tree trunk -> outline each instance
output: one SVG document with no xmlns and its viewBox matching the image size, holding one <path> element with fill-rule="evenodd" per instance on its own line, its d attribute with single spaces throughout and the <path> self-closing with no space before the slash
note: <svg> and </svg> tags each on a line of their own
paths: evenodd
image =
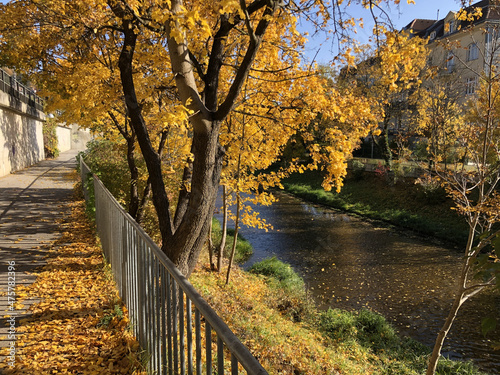
<svg viewBox="0 0 500 375">
<path fill-rule="evenodd" d="M 171 242 L 163 244 L 162 248 L 178 268 L 188 277 L 192 271 L 207 236 L 214 210 L 222 167 L 223 152 L 218 143 L 218 135 L 220 123 L 214 121 L 209 132 L 200 132 L 195 128 L 193 139 L 194 146 L 193 174 L 191 182 L 191 191 L 186 211 L 175 231 Z"/>
<path fill-rule="evenodd" d="M 146 186 L 143 192 L 142 198 L 139 204 L 139 207 L 135 219 L 138 224 L 141 224 L 144 218 L 146 204 L 147 204 L 150 198 L 151 192 L 151 183 L 149 179 L 150 178 L 148 178 Z"/>
<path fill-rule="evenodd" d="M 208 236 L 208 243 L 209 259 L 210 269 L 213 271 L 215 269 L 215 265 L 213 261 L 213 243 L 212 236 L 213 222 L 213 218 L 210 222 L 210 224 Z"/>
<path fill-rule="evenodd" d="M 439 332 L 430 358 L 429 363 L 427 370 L 426 375 L 433 375 L 435 374 L 438 362 L 445 339 L 454 321 L 461 306 L 465 300 L 463 292 L 460 292 L 456 297 L 447 317 L 443 326 Z"/>
<path fill-rule="evenodd" d="M 227 233 L 227 218 L 228 214 L 227 203 L 227 188 L 224 184 L 223 187 L 223 219 L 221 231 L 221 241 L 218 250 L 218 255 L 217 268 L 219 273 L 222 272 L 222 260 L 225 247 L 226 243 Z"/>
<path fill-rule="evenodd" d="M 130 196 L 129 207 L 128 212 L 132 218 L 136 219 L 139 210 L 140 202 L 138 191 L 138 186 L 139 174 L 134 155 L 135 147 L 135 136 L 131 136 L 126 138 L 127 146 L 127 161 L 131 177 L 130 182 Z"/>
<path fill-rule="evenodd" d="M 383 154 L 386 165 L 389 170 L 392 170 L 392 157 L 393 159 L 392 151 L 390 147 L 390 144 L 388 131 L 389 119 L 384 119 L 384 128 L 382 134 L 383 138 L 382 149 L 382 154 Z"/>
<path fill-rule="evenodd" d="M 237 206 L 236 211 L 235 226 L 235 230 L 233 242 L 229 261 L 226 279 L 226 285 L 229 283 L 231 270 L 236 250 L 239 228 L 240 206 L 240 196 L 238 191 L 237 196 Z"/>
<path fill-rule="evenodd" d="M 462 304 L 468 299 L 470 295 L 466 295 L 467 276 L 470 268 L 471 262 L 472 261 L 470 252 L 473 246 L 475 234 L 475 229 L 477 225 L 477 220 L 478 216 L 476 215 L 474 220 L 469 225 L 469 233 L 465 251 L 461 274 L 457 284 L 457 293 L 444 324 L 438 334 L 430 358 L 426 375 L 434 375 L 437 367 L 444 341 L 453 323 Z"/>
<path fill-rule="evenodd" d="M 275 13 L 280 8 L 280 2 L 274 0 L 267 2 L 257 2 L 247 11 L 252 14 L 264 9 L 255 30 L 248 25 L 251 35 L 247 48 L 224 100 L 219 99 L 218 83 L 224 58 L 224 47 L 228 34 L 243 20 L 221 16 L 219 29 L 214 38 L 206 74 L 204 74 L 204 95 L 200 94 L 194 72 L 187 41 L 180 41 L 171 34 L 176 25 L 169 21 L 164 24 L 171 66 L 180 101 L 194 113 L 188 118 L 192 129 L 192 170 L 189 194 L 179 194 L 178 206 L 182 207 L 182 213 L 173 217 L 162 174 L 160 155 L 154 150 L 136 94 L 133 73 L 133 58 L 138 36 L 141 32 L 137 24 L 141 22 L 133 13 L 120 2 L 111 1 L 107 2 L 115 15 L 121 20 L 124 39 L 118 64 L 123 91 L 129 117 L 136 134 L 150 177 L 152 194 L 162 240 L 162 250 L 187 278 L 192 272 L 204 243 L 209 229 L 215 205 L 222 167 L 223 150 L 219 143 L 219 136 L 221 123 L 231 111 L 251 68 L 266 31 Z M 183 12 L 182 0 L 172 0 L 170 10 L 175 15 Z"/>
</svg>

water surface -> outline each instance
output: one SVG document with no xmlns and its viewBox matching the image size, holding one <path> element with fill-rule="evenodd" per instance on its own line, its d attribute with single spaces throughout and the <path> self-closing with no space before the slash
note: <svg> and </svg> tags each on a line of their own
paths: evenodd
<svg viewBox="0 0 500 375">
<path fill-rule="evenodd" d="M 332 210 L 307 204 L 286 194 L 279 194 L 279 201 L 269 207 L 259 207 L 258 212 L 275 228 L 268 232 L 251 228 L 242 228 L 241 232 L 254 247 L 254 255 L 242 266 L 246 267 L 267 257 L 274 256 L 290 264 L 302 276 L 320 308 L 339 308 L 349 310 L 356 310 L 364 307 L 380 313 L 390 320 L 402 334 L 410 336 L 429 346 L 433 345 L 436 335 L 444 321 L 453 296 L 454 280 L 460 268 L 460 252 L 418 237 L 407 232 L 401 232 Z M 500 373 L 500 352 L 491 351 L 491 338 L 500 341 L 500 328 L 485 338 L 480 333 L 480 320 L 488 315 L 500 317 L 500 297 L 491 293 L 485 293 L 465 303 L 447 339 L 443 353 L 452 358 L 473 359 L 482 368 L 492 373 Z"/>
</svg>

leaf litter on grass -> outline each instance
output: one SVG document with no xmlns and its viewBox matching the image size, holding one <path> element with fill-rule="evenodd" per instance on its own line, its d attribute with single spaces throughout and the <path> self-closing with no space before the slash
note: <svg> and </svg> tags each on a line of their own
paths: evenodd
<svg viewBox="0 0 500 375">
<path fill-rule="evenodd" d="M 63 219 L 60 227 L 61 237 L 52 244 L 47 264 L 38 270 L 36 282 L 28 286 L 21 285 L 16 288 L 18 303 L 22 303 L 22 298 L 39 300 L 40 302 L 33 304 L 25 317 L 17 322 L 16 359 L 15 364 L 12 368 L 7 362 L 0 363 L 0 373 L 9 374 L 145 374 L 141 369 L 141 352 L 138 344 L 131 331 L 126 308 L 119 297 L 109 269 L 105 264 L 101 250 L 96 241 L 94 232 L 85 216 L 85 211 L 82 200 L 75 200 L 69 203 L 71 214 Z M 2 348 L 0 355 L 8 355 L 9 348 Z"/>
</svg>

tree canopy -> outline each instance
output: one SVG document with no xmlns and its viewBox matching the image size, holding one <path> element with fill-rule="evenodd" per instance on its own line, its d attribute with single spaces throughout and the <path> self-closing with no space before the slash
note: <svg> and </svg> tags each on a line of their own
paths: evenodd
<svg viewBox="0 0 500 375">
<path fill-rule="evenodd" d="M 279 173 L 267 181 L 254 172 L 273 163 L 290 138 L 299 131 L 305 140 L 312 160 L 309 165 L 295 165 L 296 169 L 321 168 L 325 171 L 325 188 L 340 187 L 346 171 L 346 160 L 361 138 L 375 128 L 376 123 L 367 98 L 356 96 L 347 89 L 340 90 L 320 75 L 318 67 L 301 61 L 305 38 L 296 29 L 298 20 L 308 20 L 320 28 L 330 26 L 341 42 L 355 21 L 345 16 L 345 7 L 351 2 L 307 0 L 288 2 L 273 0 L 203 2 L 174 0 L 18 0 L 1 6 L 0 50 L 5 63 L 29 74 L 44 94 L 51 97 L 49 111 L 62 110 L 62 119 L 103 130 L 119 124 L 136 138 L 147 168 L 162 239 L 162 249 L 187 276 L 192 271 L 208 231 L 223 167 L 230 168 L 238 158 L 245 161 L 244 169 L 247 176 L 265 188 L 278 183 Z M 166 190 L 164 178 L 166 171 L 179 170 L 176 195 Z M 362 0 L 364 6 L 374 8 L 390 1 Z M 348 47 L 338 61 L 353 62 Z M 314 142 L 319 127 L 323 136 L 322 142 Z M 164 151 L 159 152 L 162 141 L 166 144 Z M 387 80 L 395 80 L 397 76 L 389 75 Z"/>
</svg>

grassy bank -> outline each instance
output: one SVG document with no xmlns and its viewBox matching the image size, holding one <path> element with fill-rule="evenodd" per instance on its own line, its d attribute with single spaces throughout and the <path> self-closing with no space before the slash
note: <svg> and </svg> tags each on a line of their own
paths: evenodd
<svg viewBox="0 0 500 375">
<path fill-rule="evenodd" d="M 305 291 L 303 282 L 290 266 L 275 259 L 268 259 L 256 265 L 248 272 L 235 268 L 230 285 L 225 285 L 224 275 L 210 271 L 207 260 L 203 260 L 189 279 L 222 318 L 258 359 L 270 374 L 413 374 L 422 374 L 425 370 L 429 349 L 411 339 L 399 337 L 392 326 L 380 315 L 366 310 L 355 313 L 334 309 L 322 312 L 316 309 Z M 441 360 L 437 374 L 481 374 L 469 363 Z"/>
<path fill-rule="evenodd" d="M 333 192 L 326 192 L 321 186 L 322 176 L 317 172 L 308 172 L 303 174 L 296 174 L 287 179 L 284 183 L 286 191 L 308 201 L 339 209 L 373 219 L 383 221 L 402 228 L 414 231 L 422 235 L 435 237 L 454 245 L 464 244 L 467 238 L 467 226 L 464 219 L 451 209 L 452 203 L 440 189 L 431 190 L 410 181 L 399 181 L 390 185 L 384 178 L 379 178 L 374 174 L 347 178 L 340 193 Z"/>
</svg>

